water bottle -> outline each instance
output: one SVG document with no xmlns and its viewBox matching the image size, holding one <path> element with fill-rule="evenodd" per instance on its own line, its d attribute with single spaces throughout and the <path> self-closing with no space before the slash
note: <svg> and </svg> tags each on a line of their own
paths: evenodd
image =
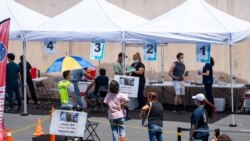
<svg viewBox="0 0 250 141">
<path fill-rule="evenodd" d="M 39 79 L 40 77 L 40 70 L 37 70 L 38 76 Z"/>
</svg>

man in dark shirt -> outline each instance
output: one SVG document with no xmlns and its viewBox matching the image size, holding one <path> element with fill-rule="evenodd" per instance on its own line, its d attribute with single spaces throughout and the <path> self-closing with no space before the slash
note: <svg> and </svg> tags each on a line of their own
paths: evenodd
<svg viewBox="0 0 250 141">
<path fill-rule="evenodd" d="M 184 108 L 183 104 L 182 106 L 183 100 L 183 98 L 185 94 L 185 89 L 184 85 L 185 85 L 184 79 L 185 71 L 185 66 L 183 62 L 184 58 L 184 54 L 182 53 L 178 53 L 176 57 L 177 57 L 177 61 L 174 62 L 171 67 L 168 74 L 173 79 L 173 83 L 175 90 L 176 95 L 175 98 L 174 104 L 176 109 L 172 112 L 179 113 L 180 107 Z"/>
<path fill-rule="evenodd" d="M 27 82 L 30 92 L 32 99 L 34 102 L 34 104 L 37 104 L 38 102 L 37 97 L 36 95 L 34 86 L 30 72 L 30 71 L 32 67 L 28 61 L 26 61 L 26 66 L 27 76 L 26 74 L 27 78 Z M 22 81 L 22 85 L 24 83 L 23 80 L 24 82 L 23 68 L 24 70 L 23 63 L 23 56 L 24 55 L 20 56 L 20 61 L 19 65 L 21 74 Z M 27 96 L 27 102 L 29 101 L 28 94 Z"/>
<path fill-rule="evenodd" d="M 9 62 L 7 65 L 6 72 L 6 91 L 8 94 L 8 96 L 9 108 L 5 110 L 8 111 L 12 111 L 13 109 L 13 93 L 14 91 L 16 95 L 16 99 L 18 102 L 18 106 L 17 111 L 20 111 L 21 109 L 21 101 L 19 89 L 19 84 L 18 79 L 21 80 L 20 69 L 18 65 L 14 62 L 15 56 L 13 53 L 8 53 L 7 57 Z"/>
<path fill-rule="evenodd" d="M 99 72 L 101 74 L 88 86 L 86 91 L 85 94 L 87 94 L 85 97 L 86 102 L 92 106 L 91 109 L 94 110 L 92 109 L 96 108 L 96 103 L 95 99 L 97 98 L 97 95 L 99 91 L 99 89 L 101 86 L 105 86 L 106 84 L 106 87 L 109 83 L 109 79 L 106 75 L 106 70 L 103 68 L 101 68 Z M 93 93 L 88 93 L 88 92 L 95 84 L 95 88 Z M 106 96 L 101 96 L 104 97 Z"/>
</svg>

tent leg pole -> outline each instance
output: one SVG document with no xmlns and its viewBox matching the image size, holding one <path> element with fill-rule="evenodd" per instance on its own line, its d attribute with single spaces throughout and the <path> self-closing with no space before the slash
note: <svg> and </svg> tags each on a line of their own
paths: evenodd
<svg viewBox="0 0 250 141">
<path fill-rule="evenodd" d="M 24 109 L 23 113 L 20 114 L 23 116 L 28 116 L 29 114 L 27 111 L 27 69 L 26 65 L 27 67 L 26 54 L 26 41 L 23 41 L 23 80 L 24 78 L 23 83 L 23 88 L 24 104 Z"/>
<path fill-rule="evenodd" d="M 232 124 L 231 122 L 229 126 L 232 127 L 237 127 L 237 124 L 235 122 L 235 117 L 234 113 L 235 115 L 234 106 L 234 96 L 233 85 L 232 80 L 233 78 L 232 73 L 233 75 L 232 64 L 232 45 L 230 44 L 229 48 L 229 52 L 230 66 L 230 76 L 231 90 L 231 102 L 232 110 L 231 108 L 232 112 Z"/>
<path fill-rule="evenodd" d="M 123 52 L 122 57 L 122 69 L 123 75 L 126 75 L 126 61 L 125 63 L 126 59 L 125 61 L 126 55 L 126 46 L 124 40 L 122 43 L 122 54 Z"/>
</svg>

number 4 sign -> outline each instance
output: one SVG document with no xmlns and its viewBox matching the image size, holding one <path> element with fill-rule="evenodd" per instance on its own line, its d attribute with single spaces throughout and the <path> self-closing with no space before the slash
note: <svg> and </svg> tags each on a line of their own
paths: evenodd
<svg viewBox="0 0 250 141">
<path fill-rule="evenodd" d="M 156 43 L 152 42 L 145 42 L 144 45 L 143 49 L 144 55 L 144 60 L 149 61 L 156 61 L 157 57 L 157 48 Z"/>
<path fill-rule="evenodd" d="M 104 57 L 105 43 L 91 43 L 91 45 L 90 58 L 96 60 L 102 60 Z"/>
<path fill-rule="evenodd" d="M 198 59 L 195 59 L 199 62 L 206 63 L 210 63 L 210 44 L 206 43 L 198 43 L 196 46 L 196 58 Z"/>
<path fill-rule="evenodd" d="M 56 52 L 55 48 L 56 46 L 56 42 L 54 41 L 45 41 L 44 44 L 44 54 L 55 54 Z"/>
</svg>

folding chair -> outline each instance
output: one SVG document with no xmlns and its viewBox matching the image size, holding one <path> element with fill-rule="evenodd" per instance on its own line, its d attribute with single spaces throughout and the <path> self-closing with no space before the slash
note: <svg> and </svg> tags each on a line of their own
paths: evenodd
<svg viewBox="0 0 250 141">
<path fill-rule="evenodd" d="M 41 99 L 41 103 L 38 105 L 37 105 L 36 109 L 51 108 L 51 105 L 53 105 L 53 102 L 51 100 L 54 95 L 54 94 L 49 92 L 44 85 L 45 84 L 41 81 L 42 82 L 38 82 L 36 83 L 36 87 L 37 95 L 38 93 Z"/>
<path fill-rule="evenodd" d="M 106 96 L 108 92 L 108 85 L 102 85 L 104 86 L 100 86 L 98 92 L 97 97 L 97 101 L 101 106 L 101 110 L 104 112 L 106 112 L 104 108 L 103 102 L 105 97 L 106 97 Z"/>
<path fill-rule="evenodd" d="M 247 105 L 248 102 L 249 104 L 250 96 L 250 84 L 246 84 L 244 87 L 245 90 L 243 96 L 242 95 L 243 102 L 242 111 L 250 111 L 250 105 Z"/>
<path fill-rule="evenodd" d="M 90 121 L 87 119 L 85 127 L 85 132 L 84 130 L 86 138 L 83 140 L 89 140 L 90 139 L 94 141 L 95 141 L 96 138 L 97 140 L 100 141 L 100 139 L 97 133 L 96 132 L 96 128 L 98 127 L 99 123 L 98 122 Z"/>
<path fill-rule="evenodd" d="M 57 93 L 58 95 L 58 92 L 57 83 L 62 80 L 63 80 L 63 77 L 54 77 L 51 82 L 51 85 L 50 90 L 52 94 L 53 92 L 54 97 L 52 98 L 56 99 L 56 97 L 55 97 Z M 56 83 L 56 84 L 55 85 L 55 83 Z"/>
</svg>

